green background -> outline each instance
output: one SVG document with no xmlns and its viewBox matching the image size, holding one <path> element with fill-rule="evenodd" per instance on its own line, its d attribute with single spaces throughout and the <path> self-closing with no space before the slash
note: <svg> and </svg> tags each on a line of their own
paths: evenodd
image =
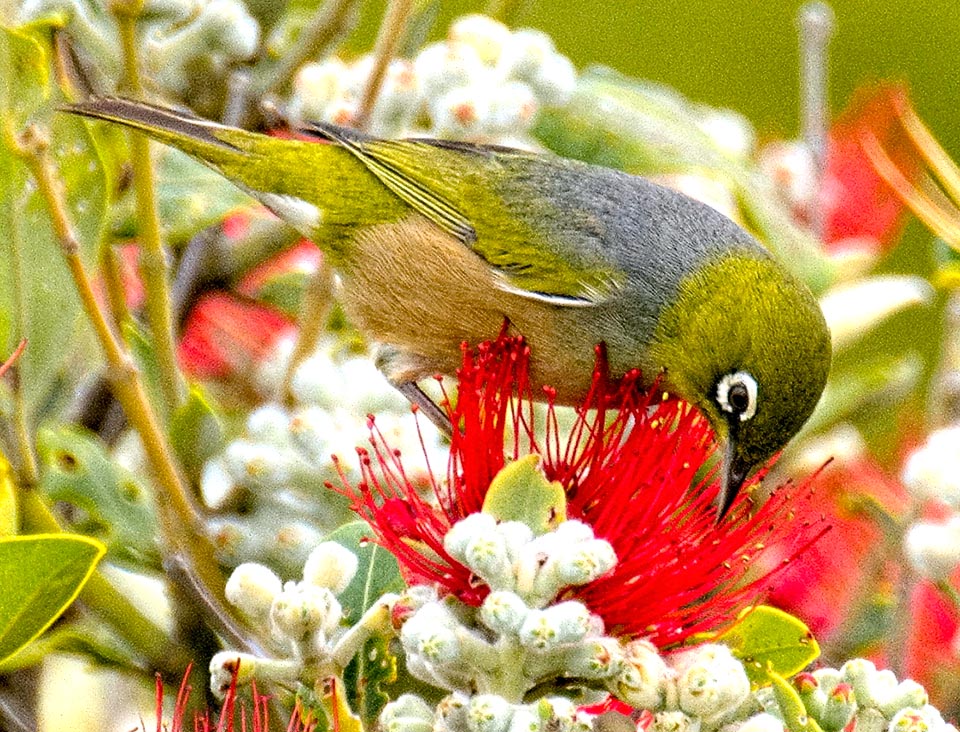
<svg viewBox="0 0 960 732">
<path fill-rule="evenodd" d="M 666 83 L 696 101 L 741 111 L 755 124 L 762 139 L 797 135 L 799 119 L 797 13 L 802 1 L 742 0 L 712 3 L 702 0 L 655 0 L 644 2 L 579 2 L 575 0 L 527 0 L 513 25 L 530 25 L 547 31 L 579 67 L 593 63 L 608 64 L 628 74 Z M 838 0 L 831 3 L 836 19 L 830 50 L 830 90 L 833 112 L 840 112 L 857 86 L 875 79 L 902 79 L 909 83 L 918 111 L 954 158 L 960 156 L 960 0 L 885 0 L 881 2 Z M 446 29 L 449 20 L 462 13 L 484 9 L 482 2 L 443 2 L 436 29 Z M 366 4 L 361 35 L 369 38 L 380 19 L 382 3 Z"/>
</svg>

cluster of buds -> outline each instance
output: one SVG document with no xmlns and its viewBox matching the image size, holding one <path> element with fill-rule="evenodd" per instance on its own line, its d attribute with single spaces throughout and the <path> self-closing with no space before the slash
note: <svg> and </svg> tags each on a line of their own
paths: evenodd
<svg viewBox="0 0 960 732">
<path fill-rule="evenodd" d="M 289 581 L 285 583 L 268 567 L 255 563 L 243 563 L 232 572 L 225 589 L 226 599 L 246 616 L 275 654 L 272 659 L 229 650 L 216 653 L 210 662 L 211 690 L 222 698 L 234 681 L 240 685 L 256 679 L 293 685 L 306 675 L 312 678 L 340 673 L 368 637 L 388 631 L 394 595 L 386 595 L 373 605 L 355 625 L 348 627 L 343 622 L 344 611 L 338 598 L 350 584 L 357 572 L 358 556 L 339 543 L 328 541 L 315 547 L 304 564 L 301 582 Z"/>
<path fill-rule="evenodd" d="M 925 577 L 937 582 L 948 580 L 960 567 L 960 425 L 931 432 L 925 444 L 912 453 L 905 464 L 902 479 L 913 498 L 921 504 L 932 503 L 947 507 L 949 514 L 944 521 L 921 520 L 914 523 L 907 532 L 904 545 L 906 555 L 915 571 Z"/>
<path fill-rule="evenodd" d="M 396 59 L 389 65 L 381 92 L 369 116 L 368 129 L 376 135 L 390 137 L 423 134 L 440 137 L 526 146 L 533 144 L 527 133 L 540 107 L 561 105 L 569 98 L 576 82 L 576 71 L 568 58 L 558 52 L 548 35 L 532 29 L 512 30 L 485 15 L 467 15 L 452 23 L 446 40 L 424 47 L 414 60 Z M 302 119 L 318 119 L 348 126 L 356 119 L 373 63 L 372 57 L 365 56 L 349 64 L 335 57 L 303 66 L 295 77 L 291 114 Z"/>
<path fill-rule="evenodd" d="M 206 463 L 201 479 L 201 492 L 206 504 L 215 514 L 208 524 L 221 563 L 231 567 L 250 560 L 266 561 L 285 571 L 294 571 L 324 535 L 352 517 L 345 497 L 323 486 L 339 479 L 330 456 L 340 455 L 340 464 L 349 471 L 357 445 L 369 440 L 369 427 L 360 415 L 377 412 L 377 429 L 389 435 L 394 444 L 422 463 L 410 463 L 411 476 L 426 475 L 427 461 L 420 439 L 433 450 L 437 465 L 444 465 L 447 457 L 441 450 L 439 433 L 430 426 L 418 424 L 404 399 L 391 387 L 367 357 L 336 358 L 333 343 L 326 343 L 294 369 L 289 383 L 292 405 L 270 400 L 249 414 L 243 435 L 229 443 L 224 450 Z M 258 380 L 266 393 L 280 393 L 292 344 L 282 340 L 276 355 L 264 362 Z M 345 387 L 348 372 L 351 388 Z"/>
<path fill-rule="evenodd" d="M 809 673 L 798 674 L 793 681 L 807 715 L 824 732 L 839 732 L 855 724 L 856 729 L 862 732 L 956 732 L 956 728 L 945 722 L 939 711 L 928 703 L 928 694 L 921 685 L 911 680 L 898 681 L 894 673 L 888 670 L 878 670 L 873 663 L 864 659 L 854 659 L 844 664 L 840 669 L 822 668 Z M 782 732 L 787 715 L 773 690 L 768 687 L 754 693 L 753 698 L 765 711 L 748 721 L 753 732 L 770 729 Z"/>
<path fill-rule="evenodd" d="M 398 732 L 426 729 L 424 725 L 461 732 L 516 729 L 579 729 L 589 721 L 566 699 L 547 697 L 521 704 L 540 688 L 553 688 L 557 683 L 580 692 L 584 701 L 597 701 L 597 694 L 609 693 L 633 707 L 667 715 L 686 715 L 706 725 L 725 718 L 747 699 L 751 687 L 743 666 L 724 645 L 707 645 L 672 655 L 668 662 L 648 640 L 623 640 L 605 635 L 603 621 L 579 601 L 556 599 L 564 588 L 586 584 L 612 570 L 617 558 L 608 542 L 595 538 L 590 526 L 575 520 L 564 521 L 553 531 L 537 535 L 525 524 L 514 520 L 497 523 L 492 516 L 478 512 L 453 525 L 444 541 L 444 549 L 491 589 L 475 611 L 422 585 L 411 589 L 395 604 L 395 615 L 403 617 L 400 637 L 409 672 L 423 681 L 453 693 L 433 711 L 416 698 L 403 697 L 384 709 L 381 724 Z"/>
<path fill-rule="evenodd" d="M 198 71 L 222 74 L 230 65 L 249 59 L 257 51 L 260 41 L 260 26 L 241 0 L 146 0 L 138 11 L 144 60 L 154 82 L 174 95 L 184 95 Z M 122 69 L 121 46 L 114 21 L 107 11 L 107 3 L 90 3 L 79 0 L 32 0 L 20 6 L 21 21 L 52 19 L 67 27 L 80 48 L 92 58 L 91 67 L 98 69 L 106 79 L 120 78 Z"/>
</svg>

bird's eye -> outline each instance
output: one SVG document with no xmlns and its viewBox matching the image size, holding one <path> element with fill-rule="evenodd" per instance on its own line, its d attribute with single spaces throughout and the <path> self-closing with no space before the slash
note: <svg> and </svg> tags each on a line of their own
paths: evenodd
<svg viewBox="0 0 960 732">
<path fill-rule="evenodd" d="M 757 383 L 750 373 L 739 371 L 723 376 L 718 382 L 716 395 L 717 403 L 724 412 L 738 416 L 741 421 L 745 421 L 751 418 L 756 413 L 758 389 Z"/>
</svg>

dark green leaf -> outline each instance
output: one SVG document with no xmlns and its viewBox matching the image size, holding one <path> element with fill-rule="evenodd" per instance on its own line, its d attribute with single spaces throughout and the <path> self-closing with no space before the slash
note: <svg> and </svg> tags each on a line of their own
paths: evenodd
<svg viewBox="0 0 960 732">
<path fill-rule="evenodd" d="M 358 715 L 362 721 L 364 729 L 369 730 L 375 729 L 377 720 L 381 711 L 390 698 L 387 691 L 384 687 L 395 682 L 397 678 L 397 658 L 390 652 L 388 639 L 381 636 L 374 636 L 367 640 L 360 653 L 353 658 L 345 671 L 343 679 L 351 707 Z"/>
<path fill-rule="evenodd" d="M 374 541 L 374 533 L 365 522 L 357 521 L 345 525 L 328 535 L 327 539 L 341 544 L 357 554 L 359 561 L 356 575 L 350 584 L 339 596 L 346 621 L 350 624 L 356 623 L 364 612 L 370 607 L 385 593 L 401 591 L 405 586 L 395 557 Z"/>
</svg>

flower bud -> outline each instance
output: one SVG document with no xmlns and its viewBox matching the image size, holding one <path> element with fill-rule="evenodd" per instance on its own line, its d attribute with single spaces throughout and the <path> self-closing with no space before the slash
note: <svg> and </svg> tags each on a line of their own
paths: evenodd
<svg viewBox="0 0 960 732">
<path fill-rule="evenodd" d="M 526 524 L 520 521 L 504 521 L 497 525 L 497 531 L 504 539 L 505 544 L 508 556 L 511 563 L 516 563 L 525 551 L 527 546 L 534 538 L 532 529 Z"/>
<path fill-rule="evenodd" d="M 480 610 L 481 621 L 490 629 L 501 634 L 517 634 L 531 610 L 521 598 L 513 592 L 505 591 L 496 591 L 490 593 L 485 599 Z"/>
<path fill-rule="evenodd" d="M 655 710 L 661 706 L 664 700 L 664 684 L 670 672 L 664 660 L 654 645 L 645 639 L 628 642 L 624 648 L 624 661 L 615 692 L 618 698 L 635 708 Z"/>
<path fill-rule="evenodd" d="M 771 714 L 767 713 L 760 713 L 749 718 L 738 727 L 736 728 L 737 732 L 786 732 L 785 726 L 782 720 Z"/>
<path fill-rule="evenodd" d="M 568 652 L 564 653 L 564 664 L 563 673 L 570 676 L 591 679 L 609 680 L 609 685 L 616 686 L 616 679 L 624 672 L 624 653 L 617 639 L 606 637 L 589 638 L 581 643 L 577 644 Z"/>
<path fill-rule="evenodd" d="M 838 732 L 846 727 L 853 718 L 858 708 L 856 696 L 851 685 L 841 681 L 825 697 L 821 712 L 815 715 L 809 707 L 806 707 L 810 713 L 819 723 L 826 732 Z"/>
<path fill-rule="evenodd" d="M 617 563 L 617 558 L 612 546 L 606 540 L 595 539 L 562 549 L 556 556 L 556 573 L 561 586 L 574 585 L 584 585 L 602 576 L 614 568 Z"/>
<path fill-rule="evenodd" d="M 209 665 L 210 681 L 210 688 L 212 692 L 218 699 L 222 699 L 230 688 L 235 676 L 238 687 L 253 679 L 257 667 L 258 659 L 250 654 L 233 651 L 222 651 L 217 653 L 212 657 Z"/>
<path fill-rule="evenodd" d="M 347 74 L 347 64 L 335 57 L 328 57 L 321 62 L 306 64 L 299 69 L 293 81 L 293 96 L 291 100 L 291 114 L 302 121 L 317 120 L 324 119 L 324 110 L 344 93 Z M 304 378 L 310 379 L 305 373 Z"/>
<path fill-rule="evenodd" d="M 511 31 L 503 24 L 487 16 L 479 14 L 470 14 L 459 18 L 452 23 L 448 32 L 448 41 L 454 43 L 463 43 L 473 48 L 484 63 L 491 65 L 496 63 L 500 57 L 505 46 L 509 44 L 511 37 Z"/>
<path fill-rule="evenodd" d="M 531 88 L 526 83 L 514 81 L 502 84 L 491 99 L 487 126 L 490 131 L 497 134 L 521 134 L 527 131 L 531 125 L 539 106 Z"/>
<path fill-rule="evenodd" d="M 473 697 L 467 706 L 466 715 L 467 729 L 471 732 L 506 732 L 513 714 L 513 707 L 505 698 L 492 694 L 481 694 Z"/>
<path fill-rule="evenodd" d="M 235 440 L 228 445 L 224 455 L 225 466 L 231 477 L 240 484 L 253 488 L 260 487 L 270 490 L 276 490 L 284 487 L 290 482 L 289 457 L 286 452 L 272 445 L 257 443 L 246 440 Z"/>
<path fill-rule="evenodd" d="M 878 673 L 874 664 L 866 659 L 855 658 L 844 663 L 840 670 L 841 677 L 852 686 L 856 698 L 861 707 L 877 707 L 876 701 L 871 693 L 874 677 Z"/>
<path fill-rule="evenodd" d="M 894 715 L 889 724 L 888 728 L 888 732 L 933 732 L 934 727 L 930 723 L 931 720 L 917 709 L 908 707 L 900 710 Z"/>
<path fill-rule="evenodd" d="M 678 673 L 677 688 L 681 710 L 695 717 L 701 717 L 707 722 L 715 721 L 739 706 L 750 694 L 750 683 L 742 664 L 734 657 L 725 645 L 707 644 L 678 655 L 676 661 Z"/>
<path fill-rule="evenodd" d="M 911 679 L 904 679 L 894 689 L 890 689 L 884 699 L 878 699 L 878 707 L 883 714 L 890 718 L 903 708 L 922 708 L 929 704 L 929 696 L 923 686 Z"/>
<path fill-rule="evenodd" d="M 956 509 L 960 509 L 960 426 L 954 426 L 932 432 L 922 447 L 912 453 L 907 460 L 904 469 L 902 479 L 910 493 L 919 501 L 931 499 L 944 501 Z"/>
<path fill-rule="evenodd" d="M 450 528 L 444 538 L 444 548 L 455 558 L 462 561 L 469 543 L 475 538 L 497 532 L 497 522 L 493 516 L 482 512 L 472 514 L 459 521 Z"/>
<path fill-rule="evenodd" d="M 249 414 L 246 423 L 246 433 L 253 441 L 267 443 L 279 447 L 285 447 L 289 445 L 290 439 L 290 414 L 281 405 L 274 403 L 268 403 L 258 408 Z"/>
<path fill-rule="evenodd" d="M 448 610 L 438 603 L 430 603 L 418 610 L 403 626 L 401 633 L 401 642 L 408 655 L 417 654 L 432 664 L 441 665 L 457 661 L 460 654 L 460 644 L 456 633 L 457 623 Z"/>
<path fill-rule="evenodd" d="M 561 106 L 567 103 L 575 90 L 577 81 L 577 72 L 570 59 L 559 53 L 553 53 L 544 62 L 535 74 L 527 80 L 533 89 L 539 102 L 544 106 Z"/>
<path fill-rule="evenodd" d="M 413 694 L 403 694 L 395 700 L 386 704 L 380 714 L 379 721 L 379 728 L 385 732 L 432 732 L 434 713 L 430 706 L 421 698 Z"/>
<path fill-rule="evenodd" d="M 342 610 L 337 600 L 329 590 L 304 583 L 287 582 L 280 594 L 275 597 L 270 610 L 270 617 L 276 632 L 296 642 L 303 640 L 309 634 L 319 630 L 326 632 L 333 630 L 339 623 L 342 616 Z"/>
<path fill-rule="evenodd" d="M 430 102 L 429 106 L 434 132 L 437 136 L 465 139 L 478 136 L 486 130 L 490 115 L 491 103 L 495 89 L 490 83 L 475 82 L 467 86 L 455 87 Z"/>
<path fill-rule="evenodd" d="M 955 515 L 945 524 L 922 521 L 915 522 L 909 529 L 904 540 L 904 553 L 915 571 L 933 581 L 947 580 L 960 565 L 960 515 Z"/>
<path fill-rule="evenodd" d="M 484 580 L 494 590 L 502 589 L 511 590 L 515 585 L 512 565 L 509 558 L 504 538 L 499 533 L 493 533 L 486 536 L 477 536 L 471 539 L 464 548 L 462 560 L 467 567 Z"/>
<path fill-rule="evenodd" d="M 467 725 L 466 717 L 469 697 L 461 692 L 455 692 L 441 699 L 436 708 L 434 732 L 463 732 Z"/>
<path fill-rule="evenodd" d="M 239 565 L 231 574 L 225 587 L 225 598 L 243 613 L 252 619 L 260 621 L 268 617 L 274 599 L 282 590 L 282 583 L 279 577 L 266 566 L 250 562 Z"/>
<path fill-rule="evenodd" d="M 536 709 L 530 705 L 526 705 L 515 708 L 509 725 L 508 732 L 540 732 L 542 727 L 542 721 L 537 713 Z"/>
<path fill-rule="evenodd" d="M 221 458 L 215 458 L 205 462 L 200 479 L 200 490 L 203 501 L 206 506 L 215 510 L 223 507 L 235 493 L 237 486 L 227 468 L 225 461 Z"/>
<path fill-rule="evenodd" d="M 653 715 L 653 720 L 646 732 L 699 732 L 701 725 L 700 720 L 692 718 L 682 711 L 675 710 L 673 711 L 665 711 L 659 712 Z"/>
<path fill-rule="evenodd" d="M 477 52 L 473 47 L 463 43 L 440 42 L 426 46 L 418 55 L 414 62 L 414 71 L 421 99 L 428 102 L 434 101 L 451 89 L 467 86 L 484 76 L 487 72 Z"/>
<path fill-rule="evenodd" d="M 290 392 L 298 403 L 307 406 L 331 407 L 337 404 L 342 394 L 346 391 L 345 375 L 324 350 L 316 353 L 305 359 L 296 367 L 290 381 Z"/>
<path fill-rule="evenodd" d="M 510 78 L 527 81 L 536 77 L 545 63 L 555 52 L 555 47 L 553 41 L 549 35 L 541 31 L 533 29 L 521 29 L 513 32 L 505 44 L 498 64 L 498 68 L 505 78 Z"/>
<path fill-rule="evenodd" d="M 339 543 L 331 541 L 320 543 L 309 555 L 304 566 L 303 573 L 304 581 L 315 586 L 328 588 L 333 594 L 338 595 L 349 585 L 356 573 L 358 565 L 357 555 Z"/>
</svg>

